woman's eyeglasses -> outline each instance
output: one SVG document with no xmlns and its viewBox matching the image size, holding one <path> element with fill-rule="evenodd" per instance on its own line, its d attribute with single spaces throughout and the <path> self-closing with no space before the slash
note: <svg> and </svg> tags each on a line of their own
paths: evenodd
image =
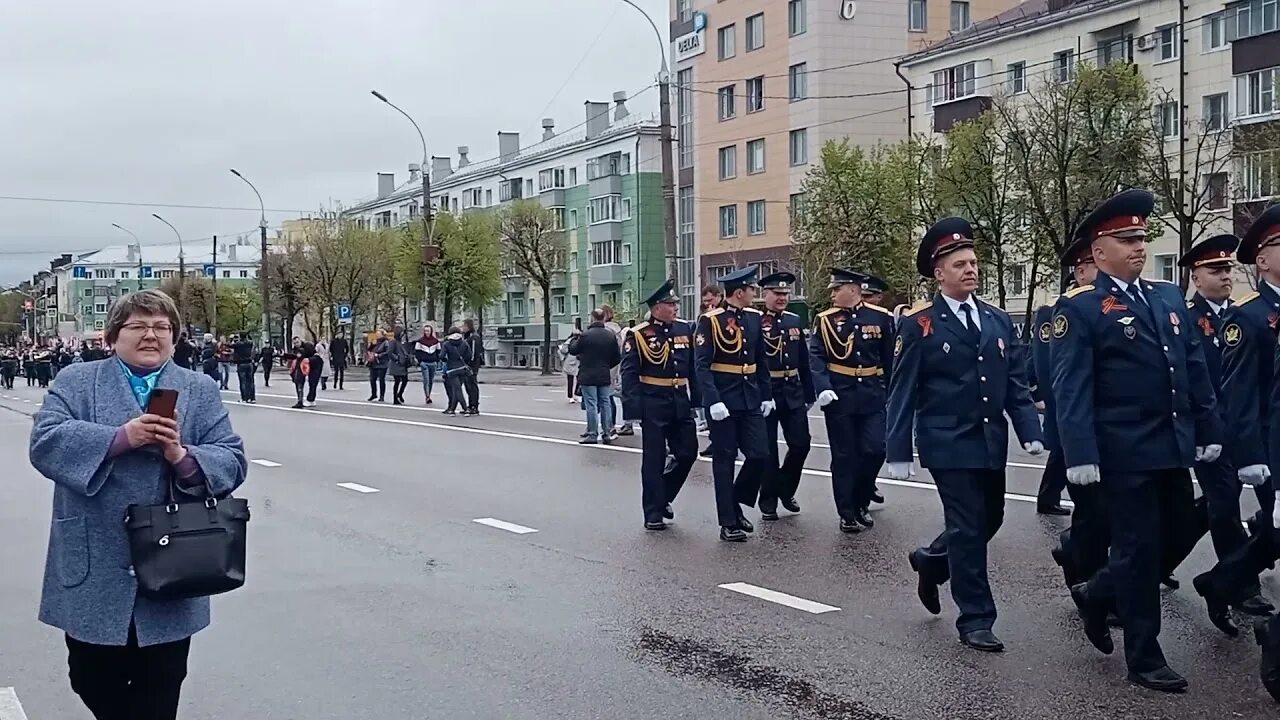
<svg viewBox="0 0 1280 720">
<path fill-rule="evenodd" d="M 131 322 L 123 325 L 121 329 L 134 335 L 145 336 L 149 331 L 154 333 L 156 337 L 167 337 L 172 335 L 173 327 L 167 323 L 161 323 L 152 325 L 144 323 Z"/>
</svg>

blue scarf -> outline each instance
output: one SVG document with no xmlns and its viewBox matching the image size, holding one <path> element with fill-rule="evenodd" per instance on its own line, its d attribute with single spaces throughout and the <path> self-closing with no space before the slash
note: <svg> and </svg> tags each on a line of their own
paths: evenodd
<svg viewBox="0 0 1280 720">
<path fill-rule="evenodd" d="M 117 359 L 131 388 L 132 392 L 140 407 L 145 410 L 149 402 L 150 397 L 156 386 L 159 376 L 164 369 L 163 365 L 158 369 L 145 375 L 141 375 L 122 360 Z"/>
</svg>

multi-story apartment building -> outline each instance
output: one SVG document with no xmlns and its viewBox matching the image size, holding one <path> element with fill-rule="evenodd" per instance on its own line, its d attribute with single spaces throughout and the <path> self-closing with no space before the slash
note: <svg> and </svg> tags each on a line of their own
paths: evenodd
<svg viewBox="0 0 1280 720">
<path fill-rule="evenodd" d="M 912 114 L 918 129 L 941 132 L 990 108 L 994 97 L 1034 93 L 1048 82 L 1069 80 L 1078 62 L 1094 64 L 1132 63 L 1158 91 L 1152 118 L 1159 118 L 1165 138 L 1165 152 L 1176 158 L 1181 147 L 1189 176 L 1208 199 L 1203 238 L 1218 232 L 1244 231 L 1242 225 L 1260 204 L 1280 194 L 1280 145 L 1196 168 L 1195 152 L 1198 133 L 1222 132 L 1227 144 L 1250 133 L 1271 132 L 1280 116 L 1280 0 L 1256 0 L 1223 4 L 1222 0 L 1110 0 L 1031 0 L 984 24 L 931 46 L 900 63 L 914 88 Z M 1177 282 L 1178 234 L 1167 232 L 1150 244 L 1147 276 Z M 1010 307 L 1026 307 L 1027 267 L 1014 263 L 1006 277 Z"/>
<path fill-rule="evenodd" d="M 56 282 L 56 304 L 59 334 L 66 339 L 96 337 L 104 327 L 109 307 L 115 299 L 134 291 L 159 287 L 165 280 L 178 277 L 180 264 L 179 245 L 138 246 L 118 244 L 72 258 L 64 255 L 52 272 Z M 187 276 L 194 278 L 216 278 L 219 284 L 242 285 L 256 283 L 260 264 L 260 251 L 256 236 L 219 241 L 216 257 L 211 247 L 184 248 L 182 260 Z"/>
<path fill-rule="evenodd" d="M 521 148 L 519 133 L 498 132 L 499 156 L 485 161 L 470 161 L 468 147 L 459 147 L 459 164 L 455 170 L 451 158 L 432 157 L 431 193 L 434 212 L 460 213 L 492 211 L 516 199 L 537 200 L 555 213 L 568 245 L 566 272 L 555 274 L 549 298 L 542 298 L 539 287 L 510 268 L 505 269 L 503 298 L 485 312 L 486 346 L 492 362 L 500 366 L 536 365 L 543 336 L 543 307 L 549 302 L 552 312 L 552 341 L 566 339 L 576 320 L 585 318 L 593 307 L 607 303 L 624 313 L 635 309 L 643 290 L 658 286 L 664 279 L 664 230 L 661 185 L 660 127 L 655 118 L 635 115 L 628 110 L 626 93 L 614 93 L 613 103 L 585 102 L 585 121 L 569 131 L 556 133 L 553 119 L 543 119 L 543 137 L 532 146 Z M 422 189 L 418 166 L 411 164 L 409 181 L 397 188 L 391 174 L 379 174 L 378 196 L 347 209 L 343 214 L 382 228 L 420 220 Z M 412 311 L 408 323 L 417 322 Z"/>
<path fill-rule="evenodd" d="M 695 242 L 701 270 L 681 269 L 684 295 L 693 295 L 698 281 L 713 281 L 732 267 L 756 262 L 764 271 L 791 264 L 790 215 L 802 201 L 801 183 L 826 141 L 845 138 L 862 147 L 906 137 L 907 91 L 893 64 L 910 51 L 1011 7 L 1013 0 L 740 0 L 672 0 L 671 40 L 677 90 L 676 122 L 679 141 L 677 195 L 681 257 L 692 256 Z"/>
</svg>

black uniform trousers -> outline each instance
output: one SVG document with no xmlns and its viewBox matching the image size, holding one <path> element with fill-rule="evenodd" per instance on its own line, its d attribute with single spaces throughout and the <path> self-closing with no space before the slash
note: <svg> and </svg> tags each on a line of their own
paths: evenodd
<svg viewBox="0 0 1280 720">
<path fill-rule="evenodd" d="M 836 411 L 833 404 L 823 408 L 830 446 L 833 495 L 839 518 L 854 522 L 856 510 L 868 506 L 875 489 L 876 476 L 885 459 L 886 416 L 883 408 L 867 414 L 849 414 Z"/>
<path fill-rule="evenodd" d="M 470 367 L 469 371 L 460 378 L 465 388 L 467 399 L 466 409 L 474 412 L 478 412 L 480 396 L 480 390 L 478 386 L 478 376 L 479 366 Z M 609 429 L 601 429 L 606 431 Z"/>
<path fill-rule="evenodd" d="M 993 628 L 997 613 L 987 574 L 987 546 L 1004 521 L 1005 470 L 971 469 L 931 469 L 943 506 L 945 529 L 931 544 L 916 551 L 917 570 L 924 579 L 938 585 L 950 582 L 952 596 L 960 612 L 956 625 L 961 634 Z"/>
<path fill-rule="evenodd" d="M 1100 484 L 1096 483 L 1088 485 L 1068 484 L 1066 488 L 1074 506 L 1069 527 L 1060 534 L 1061 547 L 1069 564 L 1069 583 L 1086 582 L 1107 563 L 1110 544 L 1110 524 Z"/>
<path fill-rule="evenodd" d="M 256 400 L 255 377 L 255 365 L 251 362 L 237 364 L 237 371 L 239 386 L 240 397 L 242 401 Z"/>
<path fill-rule="evenodd" d="M 1197 578 L 1197 582 L 1207 582 L 1212 592 L 1218 597 L 1232 603 L 1237 603 L 1257 593 L 1259 586 L 1258 577 L 1261 572 L 1273 567 L 1280 558 L 1280 532 L 1274 529 L 1271 515 L 1263 508 L 1253 519 L 1253 533 L 1239 547 L 1220 559 L 1214 567 Z"/>
<path fill-rule="evenodd" d="M 724 421 L 709 420 L 709 434 L 713 451 L 712 466 L 718 520 L 720 527 L 739 528 L 742 514 L 738 503 L 754 507 L 770 456 L 767 446 L 767 432 L 761 412 L 756 410 L 751 412 L 734 411 Z M 739 450 L 744 455 L 744 463 L 735 480 L 735 465 Z"/>
<path fill-rule="evenodd" d="M 661 522 L 666 505 L 675 500 L 697 458 L 698 449 L 695 424 L 690 411 L 680 416 L 676 411 L 680 403 L 646 401 L 641 420 L 642 460 L 641 470 L 642 488 L 642 505 L 645 522 Z"/>
<path fill-rule="evenodd" d="M 1236 470 L 1226 457 L 1212 463 L 1195 463 L 1195 475 L 1207 504 L 1209 532 L 1216 556 L 1221 561 L 1245 545 L 1249 538 L 1241 524 L 1241 513 L 1240 496 L 1243 485 L 1238 479 Z M 1250 596 L 1260 593 L 1260 586 L 1256 576 L 1245 584 L 1238 590 Z"/>
<path fill-rule="evenodd" d="M 1193 487 L 1188 470 L 1174 469 L 1139 472 L 1113 472 L 1103 469 L 1100 485 L 1110 521 L 1112 543 L 1108 563 L 1088 582 L 1086 594 L 1091 603 L 1115 607 L 1123 627 L 1126 662 L 1130 672 L 1148 672 L 1167 665 L 1158 641 L 1161 624 L 1160 580 L 1176 557 L 1185 558 L 1183 548 L 1193 535 L 1203 536 L 1203 532 L 1186 532 L 1190 526 L 1199 525 Z"/>
<path fill-rule="evenodd" d="M 778 408 L 765 418 L 768 448 L 770 454 L 769 463 L 761 488 L 759 502 L 760 510 L 767 512 L 776 512 L 777 500 L 793 498 L 798 489 L 805 461 L 811 449 L 811 438 L 806 407 L 802 405 L 791 409 Z M 786 456 L 779 465 L 780 452 L 778 442 L 780 426 L 787 448 Z"/>
<path fill-rule="evenodd" d="M 135 629 L 131 626 L 126 646 L 108 646 L 85 643 L 66 636 L 70 685 L 97 720 L 174 720 L 177 716 L 181 687 L 187 673 L 190 639 L 139 648 Z"/>
<path fill-rule="evenodd" d="M 1055 449 L 1049 453 L 1037 494 L 1037 508 L 1041 509 L 1061 505 L 1061 494 L 1067 484 L 1065 460 L 1061 450 Z"/>
</svg>

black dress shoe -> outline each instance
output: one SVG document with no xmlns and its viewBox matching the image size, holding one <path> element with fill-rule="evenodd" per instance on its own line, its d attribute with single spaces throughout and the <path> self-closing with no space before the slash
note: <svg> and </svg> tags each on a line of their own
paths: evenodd
<svg viewBox="0 0 1280 720">
<path fill-rule="evenodd" d="M 663 513 L 663 517 L 670 520 L 675 518 L 674 511 L 671 503 L 667 503 L 664 508 Z"/>
<path fill-rule="evenodd" d="M 1081 582 L 1075 569 L 1074 564 L 1069 555 L 1063 547 L 1060 545 L 1052 549 L 1051 554 L 1055 562 L 1062 570 L 1065 582 L 1068 588 Z"/>
<path fill-rule="evenodd" d="M 1003 644 L 994 633 L 989 630 L 979 630 L 961 634 L 960 639 L 961 643 L 971 648 L 984 652 L 1001 652 L 1005 649 Z"/>
<path fill-rule="evenodd" d="M 1161 584 L 1172 590 L 1176 590 L 1180 589 L 1180 582 L 1171 574 L 1161 579 Z"/>
<path fill-rule="evenodd" d="M 1184 692 L 1187 688 L 1188 684 L 1186 680 L 1167 666 L 1164 666 L 1155 670 L 1144 672 L 1129 671 L 1128 679 L 1136 684 L 1149 689 L 1163 692 L 1176 693 Z"/>
<path fill-rule="evenodd" d="M 869 529 L 874 527 L 875 523 L 871 517 L 868 508 L 862 508 L 855 511 L 855 519 L 857 523 Z"/>
<path fill-rule="evenodd" d="M 1265 617 L 1270 615 L 1275 612 L 1275 607 L 1258 593 L 1238 603 L 1234 604 L 1233 607 L 1243 613 L 1254 616 Z"/>
<path fill-rule="evenodd" d="M 712 457 L 712 450 L 709 446 L 708 448 L 700 452 L 699 456 L 704 458 L 708 458 Z"/>
<path fill-rule="evenodd" d="M 781 499 L 780 501 L 783 507 L 790 512 L 796 513 L 800 513 L 800 506 L 794 497 Z"/>
<path fill-rule="evenodd" d="M 1106 623 L 1109 628 L 1118 628 L 1122 629 L 1123 625 L 1118 615 L 1114 612 L 1108 611 L 1106 618 Z"/>
<path fill-rule="evenodd" d="M 628 424 L 624 424 L 624 425 L 617 429 L 617 435 L 624 436 L 630 436 L 634 435 L 634 430 L 632 426 Z"/>
<path fill-rule="evenodd" d="M 1054 505 L 1050 506 L 1037 506 L 1037 513 L 1042 515 L 1059 516 L 1069 516 L 1071 511 L 1060 505 Z"/>
<path fill-rule="evenodd" d="M 1261 647 L 1260 675 L 1263 685 L 1275 701 L 1280 702 L 1280 638 L 1270 631 L 1274 620 L 1260 620 L 1255 622 L 1254 630 L 1256 643 Z"/>
<path fill-rule="evenodd" d="M 741 530 L 747 533 L 754 533 L 754 528 L 753 524 L 742 515 L 739 515 L 739 526 Z"/>
<path fill-rule="evenodd" d="M 885 500 L 883 496 L 878 489 L 874 489 L 871 497 L 871 501 L 877 504 L 884 504 Z"/>
<path fill-rule="evenodd" d="M 909 562 L 912 570 L 918 574 L 917 594 L 919 599 L 926 610 L 934 615 L 939 615 L 941 611 L 940 599 L 937 585 L 927 580 L 920 571 L 916 555 L 917 551 L 912 551 L 909 555 Z"/>
<path fill-rule="evenodd" d="M 841 518 L 839 522 L 839 528 L 841 532 L 848 533 L 858 533 L 862 530 L 862 526 L 857 523 L 856 521 L 848 520 Z"/>
<path fill-rule="evenodd" d="M 1096 605 L 1089 600 L 1085 591 L 1085 584 L 1081 583 L 1070 588 L 1070 593 L 1083 619 L 1086 637 L 1094 647 L 1104 654 L 1109 655 L 1114 652 L 1114 645 L 1106 619 L 1106 609 Z"/>
<path fill-rule="evenodd" d="M 761 521 L 775 521 L 779 520 L 779 516 L 776 511 L 777 510 L 771 511 L 761 508 Z"/>
<path fill-rule="evenodd" d="M 745 542 L 748 538 L 747 534 L 739 528 L 731 528 L 721 527 L 720 532 L 720 539 L 727 542 Z"/>
<path fill-rule="evenodd" d="M 652 531 L 659 531 L 667 529 L 667 526 L 665 522 L 661 520 L 655 521 L 645 521 L 645 529 Z"/>
<path fill-rule="evenodd" d="M 1222 632 L 1230 637 L 1238 637 L 1239 629 L 1230 614 L 1228 605 L 1212 585 L 1207 574 L 1203 574 L 1193 578 L 1193 587 L 1205 600 L 1211 623 Z"/>
</svg>

